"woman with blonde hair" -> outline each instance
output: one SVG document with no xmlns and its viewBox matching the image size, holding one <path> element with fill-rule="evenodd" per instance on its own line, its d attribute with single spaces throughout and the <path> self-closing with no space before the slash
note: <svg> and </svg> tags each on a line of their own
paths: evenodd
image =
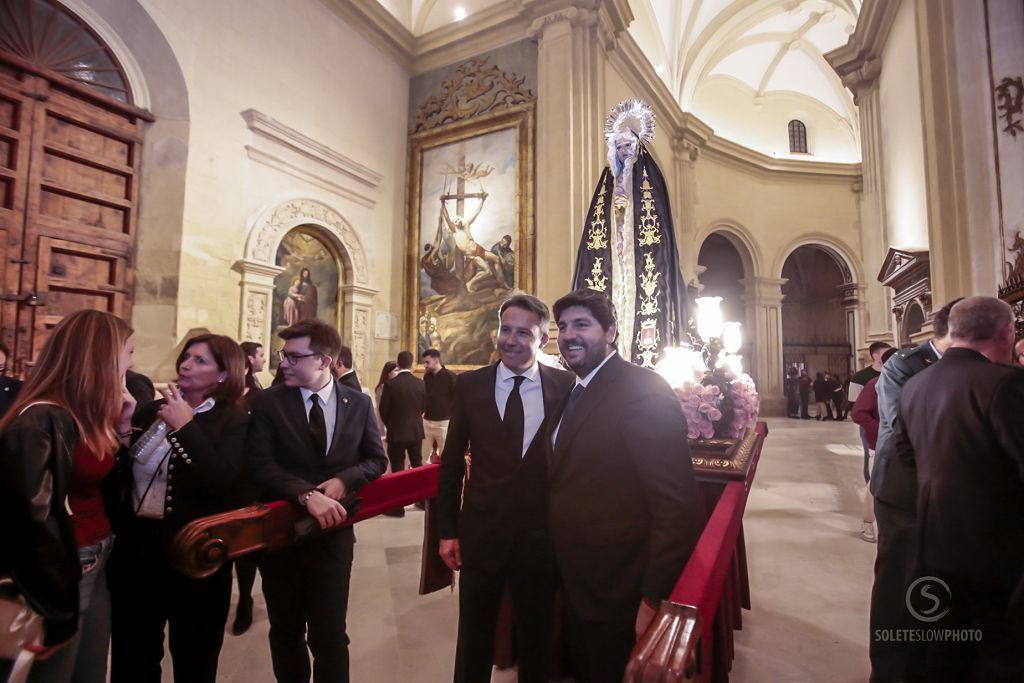
<svg viewBox="0 0 1024 683">
<path fill-rule="evenodd" d="M 160 683 L 166 627 L 176 683 L 214 683 L 231 598 L 231 562 L 207 578 L 193 579 L 171 567 L 167 552 L 169 543 L 183 526 L 194 519 L 233 509 L 243 503 L 244 448 L 249 414 L 239 403 L 244 388 L 245 354 L 235 341 L 223 335 L 205 334 L 189 339 L 176 360 L 177 381 L 160 390 L 163 398 L 139 409 L 133 420 L 133 443 L 119 464 L 123 466 L 125 515 L 117 529 L 118 537 L 110 568 L 113 605 L 111 676 L 112 683 Z"/>
<path fill-rule="evenodd" d="M 136 402 L 125 388 L 125 371 L 130 367 L 133 349 L 131 327 L 123 320 L 107 312 L 83 310 L 64 317 L 50 333 L 16 402 L 0 422 L 0 517 L 9 533 L 0 548 L 0 575 L 10 576 L 30 605 L 44 618 L 44 638 L 29 677 L 30 682 L 105 681 L 110 627 L 110 606 L 105 567 L 111 546 L 111 526 L 106 514 L 99 484 L 114 467 L 114 451 L 131 434 L 130 421 Z"/>
</svg>

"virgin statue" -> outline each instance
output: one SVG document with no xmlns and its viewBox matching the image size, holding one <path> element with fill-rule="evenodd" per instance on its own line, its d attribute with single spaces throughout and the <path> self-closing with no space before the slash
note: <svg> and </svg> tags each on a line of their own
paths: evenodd
<svg viewBox="0 0 1024 683">
<path fill-rule="evenodd" d="M 578 251 L 573 289 L 588 287 L 608 294 L 615 307 L 619 333 L 617 341 L 618 350 L 625 359 L 652 369 L 665 347 L 677 345 L 686 335 L 686 291 L 681 274 L 667 190 L 663 175 L 646 148 L 654 139 L 655 117 L 649 105 L 639 100 L 626 100 L 612 110 L 606 122 L 604 135 L 608 150 L 608 166 L 603 170 L 588 211 Z"/>
</svg>

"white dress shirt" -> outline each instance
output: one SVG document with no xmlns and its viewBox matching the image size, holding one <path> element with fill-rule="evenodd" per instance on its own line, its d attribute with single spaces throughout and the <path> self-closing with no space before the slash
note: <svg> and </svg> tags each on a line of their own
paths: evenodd
<svg viewBox="0 0 1024 683">
<path fill-rule="evenodd" d="M 326 451 L 324 457 L 330 451 L 333 439 L 333 435 L 337 413 L 337 393 L 335 389 L 335 382 L 332 378 L 324 387 L 315 392 L 305 387 L 299 387 L 303 402 L 306 415 L 308 420 L 312 404 L 310 397 L 315 394 L 324 414 L 326 433 Z"/>
<path fill-rule="evenodd" d="M 520 385 L 520 395 L 522 400 L 524 413 L 524 422 L 523 445 L 521 456 L 525 455 L 544 419 L 544 404 L 539 365 L 536 363 L 521 374 L 525 379 Z M 505 409 L 509 397 L 515 385 L 514 379 L 517 375 L 502 363 L 498 364 L 494 391 L 495 401 L 500 416 L 504 421 Z"/>
<path fill-rule="evenodd" d="M 617 351 L 611 351 L 600 364 L 585 377 L 583 378 L 576 377 L 576 381 L 574 387 L 582 385 L 585 389 L 600 370 Z M 556 443 L 557 437 L 561 424 L 561 418 L 560 416 L 558 425 L 552 434 L 552 444 Z"/>
</svg>

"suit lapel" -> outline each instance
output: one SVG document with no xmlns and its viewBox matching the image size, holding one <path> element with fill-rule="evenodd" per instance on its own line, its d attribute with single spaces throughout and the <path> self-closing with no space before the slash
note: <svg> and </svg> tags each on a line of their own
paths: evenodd
<svg viewBox="0 0 1024 683">
<path fill-rule="evenodd" d="M 589 414 L 607 398 L 613 394 L 608 390 L 618 378 L 621 365 L 624 361 L 616 354 L 610 358 L 589 383 L 577 401 L 572 413 L 558 429 L 557 447 L 553 448 L 554 464 L 560 462 L 576 434 L 586 421 Z M 565 404 L 569 397 L 562 404 L 560 413 L 564 411 Z M 556 421 L 552 428 L 558 425 Z"/>
<path fill-rule="evenodd" d="M 329 452 L 333 451 L 340 441 L 345 421 L 350 418 L 349 403 L 347 397 L 342 398 L 342 388 L 344 385 L 339 381 L 335 381 L 336 416 L 331 444 Z"/>
</svg>

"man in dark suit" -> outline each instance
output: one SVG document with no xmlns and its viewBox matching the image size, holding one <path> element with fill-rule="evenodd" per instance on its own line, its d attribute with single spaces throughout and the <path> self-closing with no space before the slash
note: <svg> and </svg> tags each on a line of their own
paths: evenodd
<svg viewBox="0 0 1024 683">
<path fill-rule="evenodd" d="M 555 563 L 546 526 L 547 494 L 547 456 L 544 438 L 546 420 L 572 389 L 573 374 L 538 364 L 537 353 L 548 341 L 549 310 L 542 301 L 526 294 L 515 294 L 500 306 L 497 346 L 501 362 L 461 374 L 454 393 L 453 412 L 441 464 L 438 491 L 440 555 L 449 568 L 460 571 L 460 617 L 454 682 L 471 683 L 490 680 L 498 609 L 507 582 L 512 592 L 519 682 L 524 683 L 548 683 L 548 647 L 551 611 L 555 587 Z M 472 468 L 460 514 L 467 448 L 471 451 Z"/>
<path fill-rule="evenodd" d="M 660 601 L 669 596 L 695 545 L 703 526 L 687 440 L 687 426 L 677 398 L 663 377 L 623 360 L 614 350 L 617 331 L 612 304 L 605 295 L 592 290 L 578 290 L 559 299 L 554 306 L 561 356 L 578 377 L 566 404 L 547 425 L 551 433 L 549 523 L 566 600 L 567 637 L 576 678 L 581 683 L 620 682 L 638 633 L 645 631 Z"/>
<path fill-rule="evenodd" d="M 916 348 L 900 350 L 885 363 L 876 384 L 879 419 L 879 428 L 869 486 L 874 502 L 877 530 L 877 547 L 870 607 L 870 631 L 869 654 L 872 666 L 871 683 L 895 683 L 902 680 L 912 646 L 909 642 L 877 638 L 879 630 L 903 628 L 909 615 L 903 606 L 913 564 L 916 535 L 916 474 L 912 466 L 898 459 L 890 441 L 896 421 L 898 404 L 903 387 L 910 378 L 939 360 L 951 343 L 948 332 L 949 311 L 961 299 L 956 299 L 937 311 L 932 320 L 934 337 Z"/>
<path fill-rule="evenodd" d="M 340 501 L 384 473 L 387 463 L 370 398 L 332 379 L 331 367 L 342 343 L 336 330 L 320 320 L 304 320 L 278 333 L 285 343 L 279 355 L 285 382 L 260 393 L 252 403 L 248 442 L 250 472 L 266 500 L 284 499 L 304 507 L 325 531 L 342 524 L 348 514 Z M 313 656 L 313 680 L 317 683 L 336 683 L 349 681 L 346 618 L 354 539 L 353 527 L 345 526 L 276 553 L 266 553 L 259 563 L 270 622 L 270 642 L 274 673 L 279 683 L 305 683 L 311 679 L 307 643 Z"/>
<path fill-rule="evenodd" d="M 361 392 L 362 388 L 354 369 L 353 355 L 350 347 L 342 346 L 335 364 L 335 370 L 339 381 L 346 386 Z"/>
<path fill-rule="evenodd" d="M 425 435 L 422 416 L 426 406 L 426 392 L 424 382 L 411 373 L 413 358 L 411 352 L 401 351 L 396 358 L 398 374 L 386 382 L 382 391 L 379 411 L 387 433 L 387 454 L 391 464 L 392 473 L 405 470 L 405 460 L 407 455 L 412 468 L 422 466 L 421 449 Z M 404 507 L 384 513 L 390 516 L 404 516 Z"/>
<path fill-rule="evenodd" d="M 927 639 L 925 668 L 921 675 L 908 669 L 906 680 L 974 682 L 1018 682 L 1024 680 L 1024 573 L 1024 392 L 1024 373 L 1010 365 L 1014 343 L 1014 318 L 1010 305 L 991 297 L 969 297 L 954 306 L 948 319 L 952 346 L 930 369 L 908 380 L 902 392 L 892 444 L 898 458 L 916 471 L 918 487 L 918 578 L 910 587 L 929 581 L 931 593 L 917 587 L 905 599 L 920 628 L 931 624 L 937 634 L 973 628 L 981 633 L 980 641 L 959 638 Z M 949 609 L 934 619 L 929 613 Z"/>
</svg>

